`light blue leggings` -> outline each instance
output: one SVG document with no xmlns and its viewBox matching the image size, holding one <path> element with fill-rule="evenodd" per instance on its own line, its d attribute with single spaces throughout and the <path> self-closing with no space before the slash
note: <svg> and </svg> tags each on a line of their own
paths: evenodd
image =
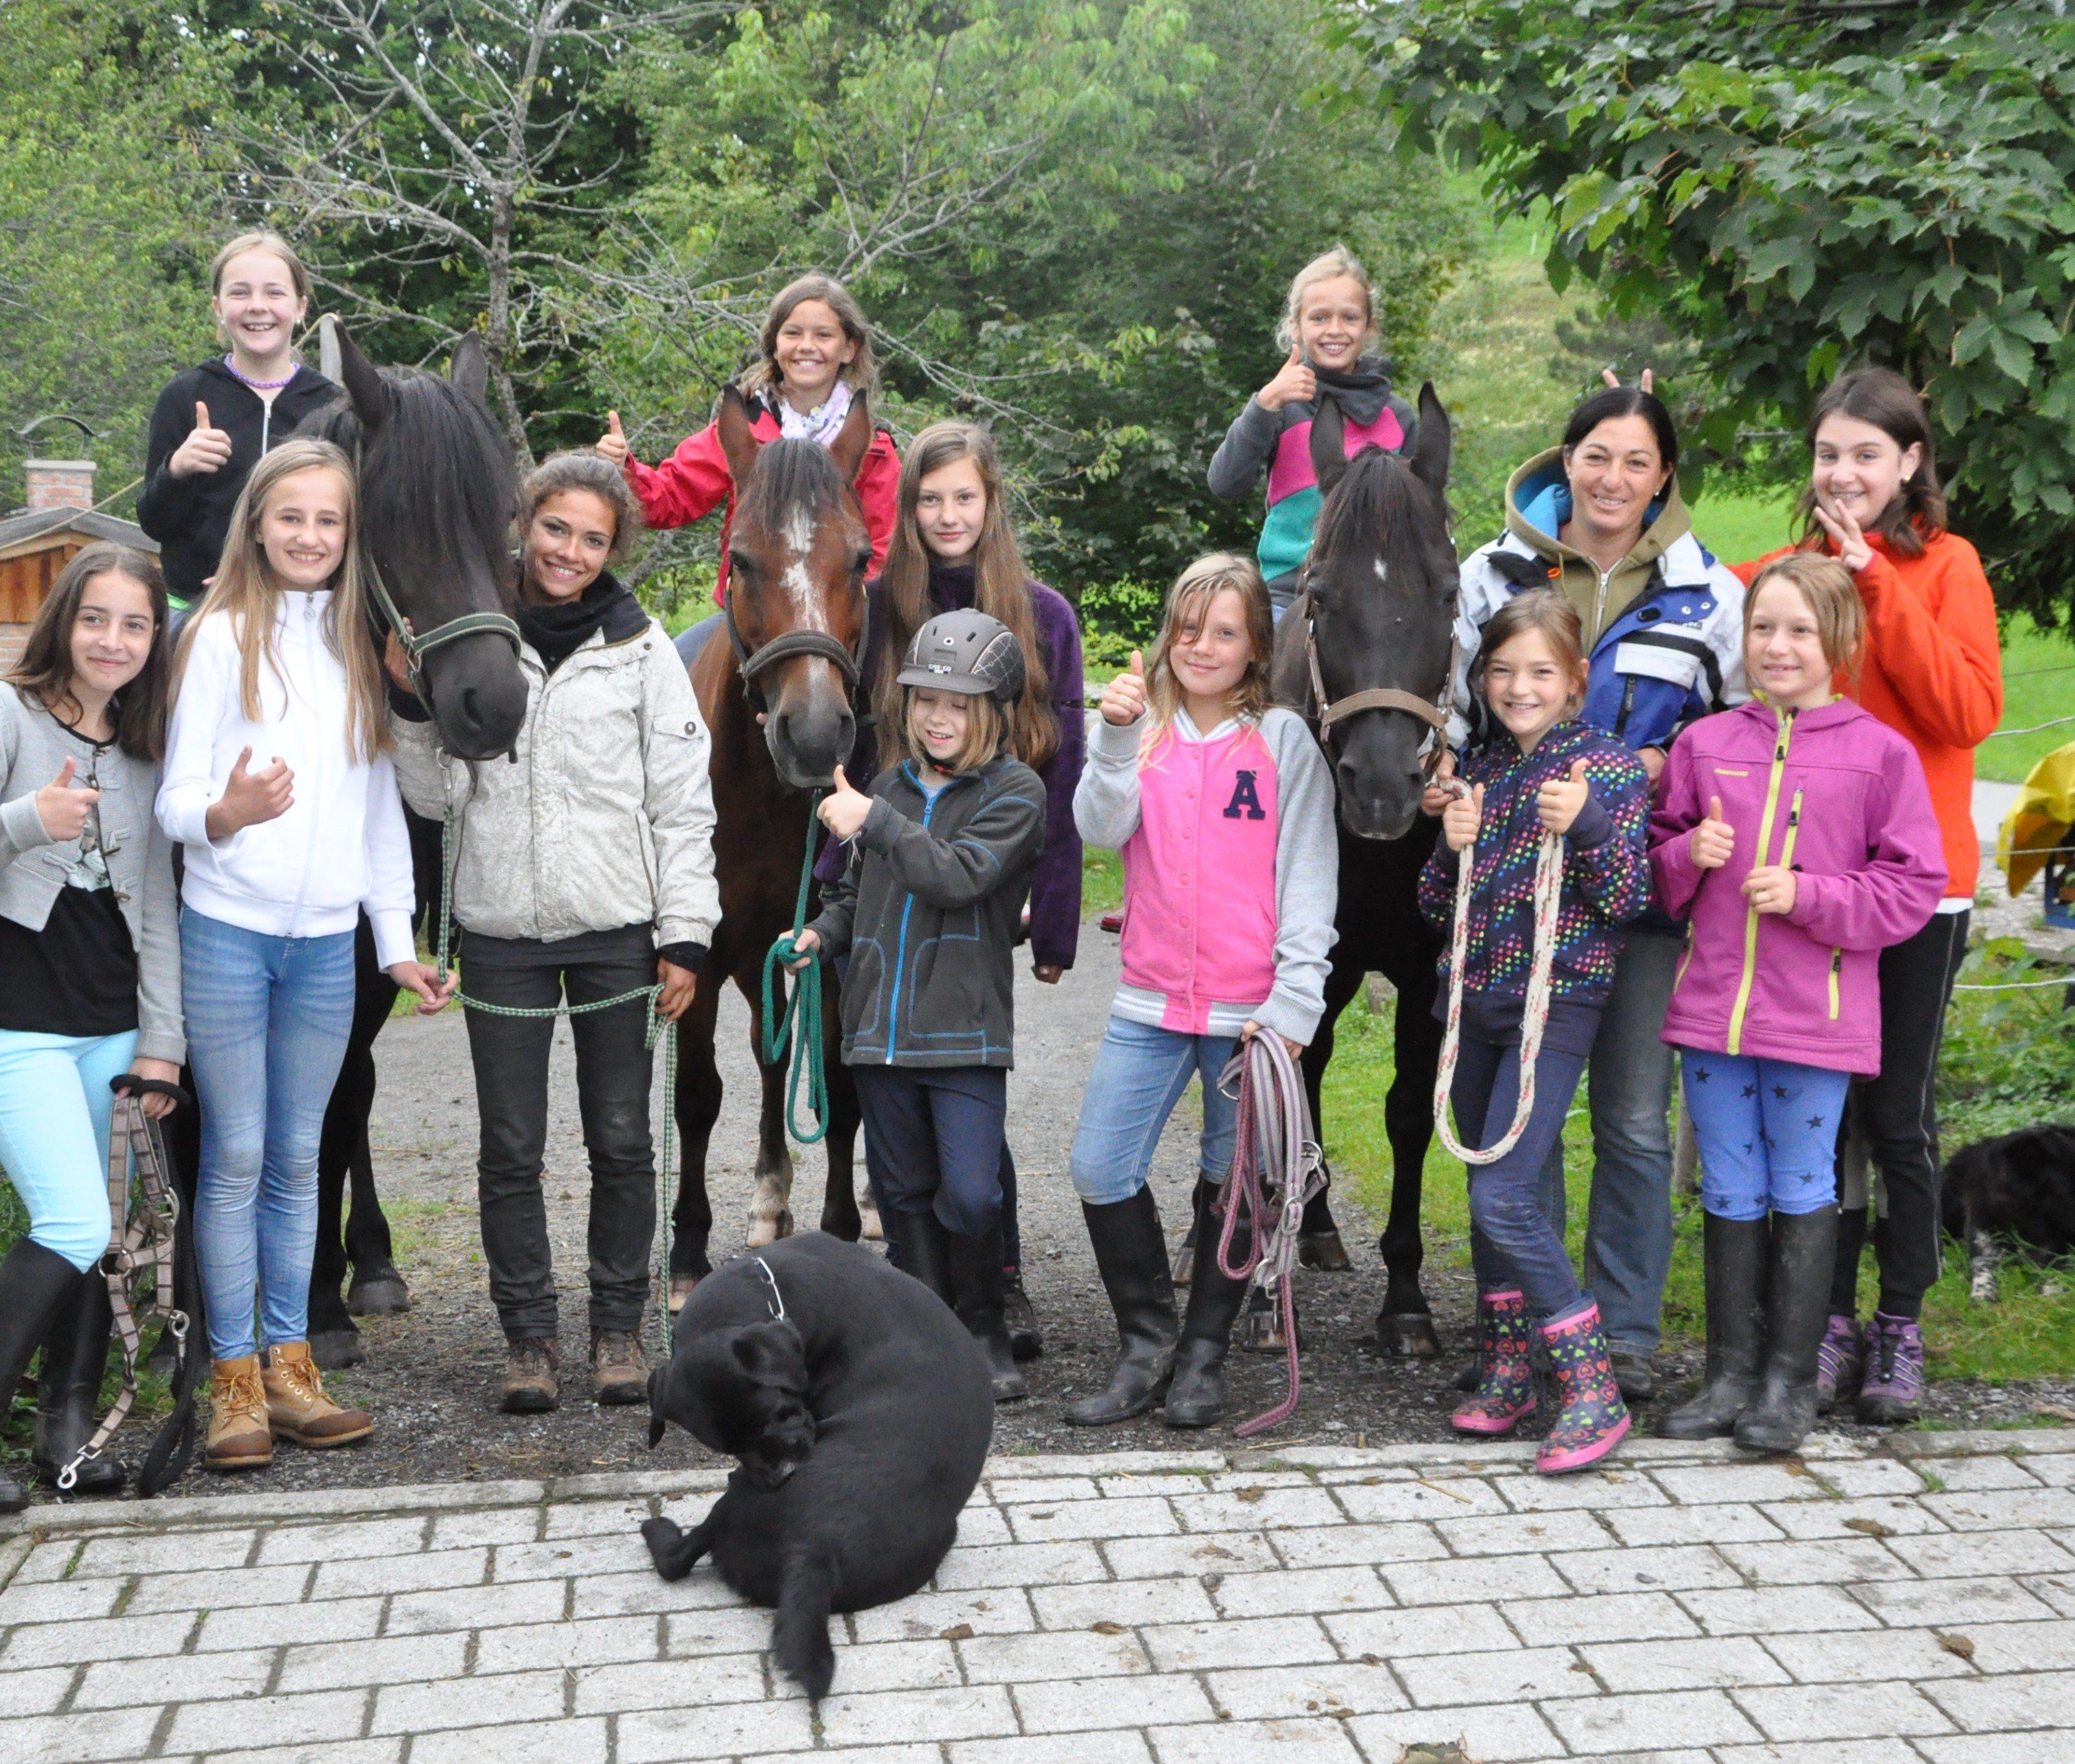
<svg viewBox="0 0 2075 1764">
<path fill-rule="evenodd" d="M 134 1058 L 135 1030 L 95 1038 L 0 1029 L 0 1160 L 31 1217 L 30 1239 L 85 1273 L 108 1247 L 112 1230 L 107 1184 L 107 1148 L 114 1098 L 109 1080 L 128 1070 Z"/>
<path fill-rule="evenodd" d="M 1837 1200 L 1836 1153 L 1837 1133 L 1851 1075 L 1787 1062 L 1688 1050 L 1683 1054 L 1684 1092 L 1702 1165 L 1701 1193 L 1704 1211 L 1718 1217 L 1746 1222 L 1765 1218 L 1769 1211 L 1796 1215 L 1817 1211 Z"/>
</svg>

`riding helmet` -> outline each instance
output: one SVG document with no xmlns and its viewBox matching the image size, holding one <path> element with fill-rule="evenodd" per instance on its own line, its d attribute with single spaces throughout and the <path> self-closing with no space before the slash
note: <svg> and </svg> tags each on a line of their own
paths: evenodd
<svg viewBox="0 0 2075 1764">
<path fill-rule="evenodd" d="M 912 641 L 896 683 L 903 687 L 919 686 L 989 698 L 1004 706 L 1013 704 L 1021 695 L 1026 679 L 1025 661 L 1017 638 L 1000 619 L 972 608 L 942 613 L 923 625 Z"/>
</svg>

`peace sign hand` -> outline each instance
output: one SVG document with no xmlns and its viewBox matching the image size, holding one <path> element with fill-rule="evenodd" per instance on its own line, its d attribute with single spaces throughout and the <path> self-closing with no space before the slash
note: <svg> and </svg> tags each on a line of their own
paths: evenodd
<svg viewBox="0 0 2075 1764">
<path fill-rule="evenodd" d="M 1814 507 L 1815 516 L 1837 549 L 1839 561 L 1855 576 L 1867 568 L 1873 558 L 1873 551 L 1854 516 L 1841 506 L 1831 510 L 1818 502 Z"/>
<path fill-rule="evenodd" d="M 1265 409 L 1274 411 L 1292 400 L 1309 401 L 1316 396 L 1316 377 L 1312 369 L 1303 362 L 1300 348 L 1293 344 L 1288 357 L 1271 380 L 1256 394 L 1256 400 Z"/>
<path fill-rule="evenodd" d="M 96 788 L 73 788 L 71 781 L 76 772 L 75 762 L 69 757 L 65 760 L 56 780 L 35 793 L 37 813 L 47 834 L 54 843 L 77 840 L 84 831 L 91 809 L 100 794 Z"/>
</svg>

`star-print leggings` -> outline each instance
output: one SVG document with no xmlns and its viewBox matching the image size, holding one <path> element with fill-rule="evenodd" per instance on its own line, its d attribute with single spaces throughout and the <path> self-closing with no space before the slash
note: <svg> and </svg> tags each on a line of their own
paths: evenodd
<svg viewBox="0 0 2075 1764">
<path fill-rule="evenodd" d="M 1835 1202 L 1837 1128 L 1850 1081 L 1848 1073 L 1779 1061 L 1686 1050 L 1682 1052 L 1684 1101 L 1694 1128 L 1702 1167 L 1701 1192 L 1704 1210 L 1717 1216 L 1743 1222 L 1762 1219 L 1771 1211 L 1804 1215 Z"/>
</svg>

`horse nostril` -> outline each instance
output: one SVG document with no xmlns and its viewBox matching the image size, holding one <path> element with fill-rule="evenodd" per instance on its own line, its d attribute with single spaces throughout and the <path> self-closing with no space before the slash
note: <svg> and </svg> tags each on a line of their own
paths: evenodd
<svg viewBox="0 0 2075 1764">
<path fill-rule="evenodd" d="M 471 686 L 464 689 L 460 696 L 460 708 L 463 716 L 472 727 L 481 728 L 483 721 L 479 706 L 477 689 Z"/>
</svg>

